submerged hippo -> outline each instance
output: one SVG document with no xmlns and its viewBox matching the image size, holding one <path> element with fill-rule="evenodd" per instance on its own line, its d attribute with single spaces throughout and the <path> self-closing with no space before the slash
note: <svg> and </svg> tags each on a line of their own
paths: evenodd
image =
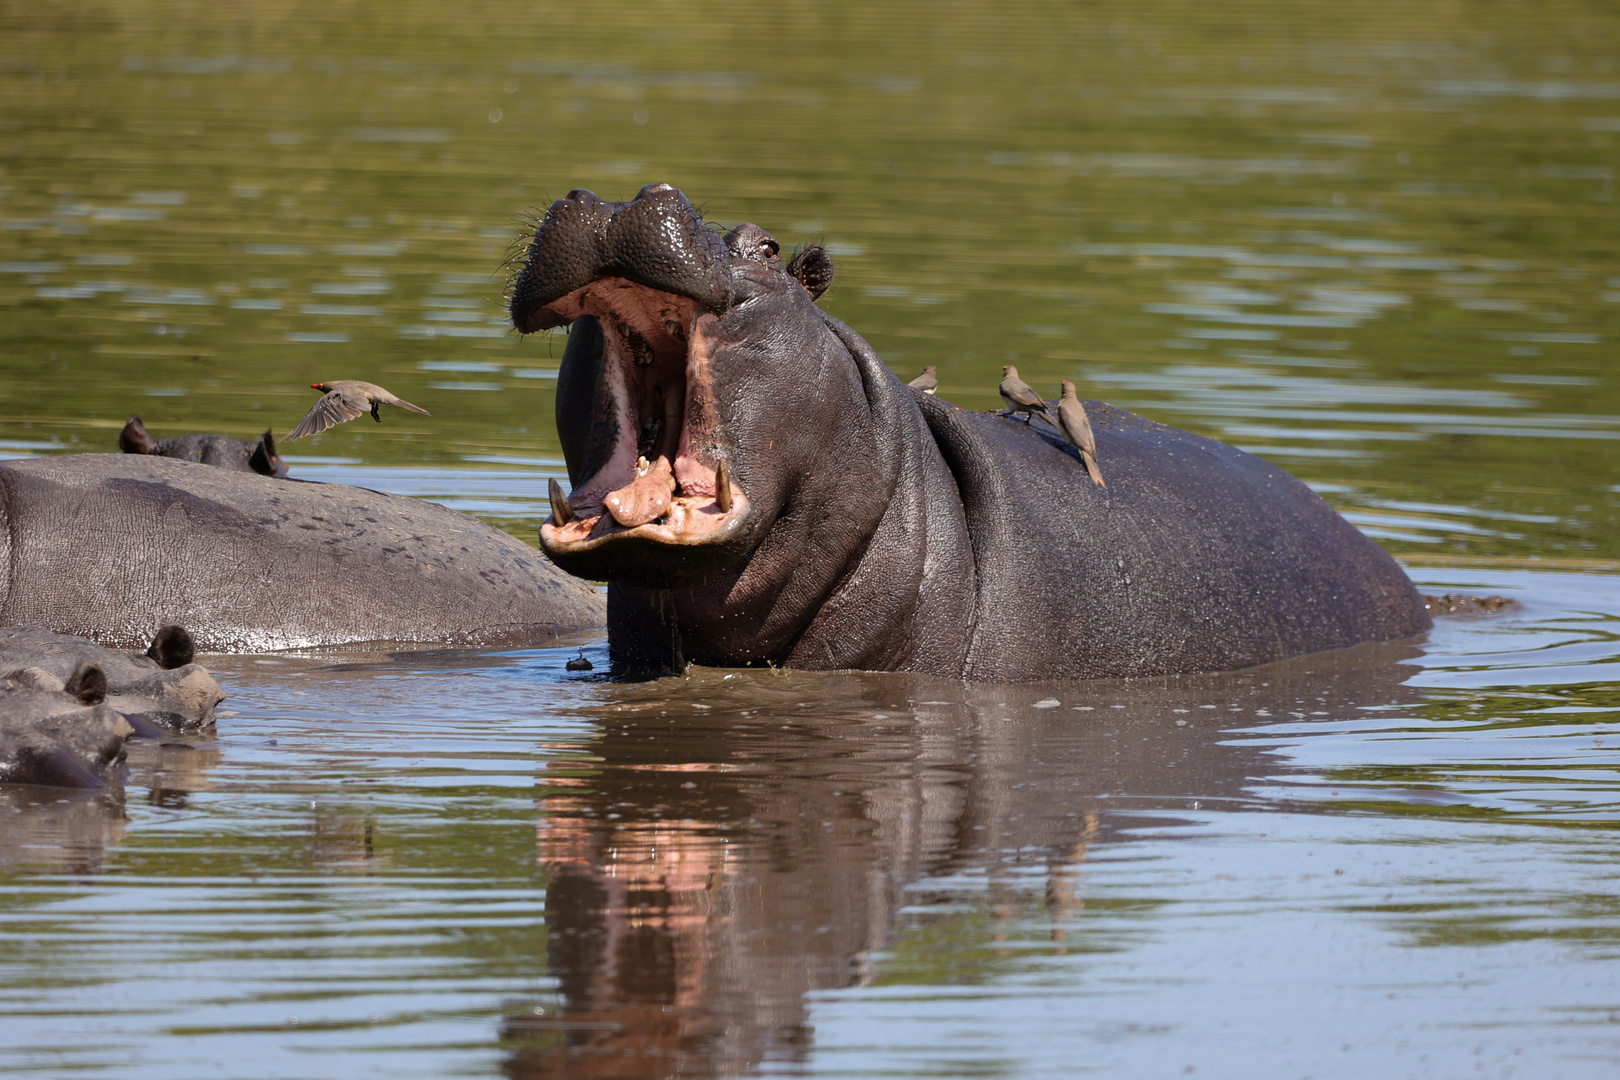
<svg viewBox="0 0 1620 1080">
<path fill-rule="evenodd" d="M 161 456 L 240 471 L 249 471 L 268 476 L 283 477 L 287 475 L 286 463 L 278 456 L 273 433 L 267 429 L 257 442 L 249 442 L 215 434 L 192 434 L 158 440 L 150 436 L 139 416 L 132 416 L 120 433 L 119 446 L 122 453 Z"/>
<path fill-rule="evenodd" d="M 207 669 L 194 662 L 195 646 L 191 635 L 180 626 L 161 626 L 144 653 L 123 653 L 102 646 L 84 637 L 57 633 L 35 626 L 0 628 L 0 675 L 39 691 L 73 691 L 77 673 L 91 665 L 100 673 L 100 687 L 109 705 L 128 716 L 140 732 L 152 735 L 151 726 L 174 730 L 190 730 L 205 727 L 214 721 L 214 708 L 225 697 Z"/>
<path fill-rule="evenodd" d="M 523 646 L 545 642 L 560 633 L 602 625 L 604 612 L 601 593 L 564 575 L 535 550 L 472 517 L 420 500 L 340 485 L 281 480 L 160 457 L 117 455 L 72 455 L 0 462 L 0 624 L 27 624 L 85 636 L 107 645 L 144 647 L 159 624 L 185 625 L 199 650 L 247 652 L 371 641 Z"/>
<path fill-rule="evenodd" d="M 1272 465 L 1223 444 L 1086 401 L 1108 486 L 1096 486 L 1056 432 L 962 409 L 902 384 L 859 335 L 813 305 L 830 269 L 823 253 L 784 266 L 776 240 L 750 224 L 721 237 L 672 186 L 650 185 L 625 204 L 577 191 L 548 208 L 511 290 L 510 315 L 520 332 L 572 325 L 558 381 L 557 422 L 574 490 L 540 529 L 543 550 L 570 573 L 607 581 L 610 652 L 621 667 L 654 668 L 686 660 L 725 665 L 767 662 L 807 668 L 911 670 L 980 680 L 1119 677 L 1234 669 L 1310 652 L 1415 635 L 1431 625 L 1422 600 L 1398 564 L 1303 485 Z"/>
<path fill-rule="evenodd" d="M 137 729 L 105 699 L 105 676 L 95 664 L 86 662 L 73 673 L 66 688 L 61 683 L 41 689 L 30 680 L 0 677 L 0 784 L 24 784 L 76 788 L 100 788 L 116 777 L 124 758 L 124 743 Z"/>
</svg>

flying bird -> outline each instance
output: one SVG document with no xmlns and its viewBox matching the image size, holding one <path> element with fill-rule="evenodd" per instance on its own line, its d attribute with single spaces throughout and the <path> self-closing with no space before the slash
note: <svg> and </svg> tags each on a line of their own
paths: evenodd
<svg viewBox="0 0 1620 1080">
<path fill-rule="evenodd" d="M 1055 422 L 1044 401 L 1034 389 L 1020 379 L 1016 367 L 1004 364 L 1003 369 L 1004 377 L 999 386 L 999 392 L 1009 411 L 1009 415 L 1022 412 L 1026 415 L 1026 423 L 1028 425 L 1030 416 L 1037 412 L 1055 426 Z"/>
<path fill-rule="evenodd" d="M 424 415 L 431 415 L 428 411 L 397 397 L 382 387 L 367 382 L 354 380 L 340 380 L 311 384 L 311 388 L 322 392 L 323 396 L 286 438 L 295 439 L 323 432 L 339 424 L 359 417 L 369 412 L 374 420 L 380 423 L 379 406 L 386 403 Z"/>
<path fill-rule="evenodd" d="M 1066 379 L 1061 381 L 1061 398 L 1058 409 L 1060 426 L 1066 437 L 1079 451 L 1091 480 L 1098 486 L 1106 486 L 1098 467 L 1096 442 L 1083 405 L 1078 398 L 1074 384 Z"/>
<path fill-rule="evenodd" d="M 933 364 L 925 367 L 920 375 L 909 382 L 908 386 L 922 391 L 930 395 L 935 395 L 939 384 L 936 373 L 936 368 Z"/>
</svg>

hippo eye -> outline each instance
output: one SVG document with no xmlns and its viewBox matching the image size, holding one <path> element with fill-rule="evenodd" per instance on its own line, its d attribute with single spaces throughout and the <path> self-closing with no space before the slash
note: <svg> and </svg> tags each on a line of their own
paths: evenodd
<svg viewBox="0 0 1620 1080">
<path fill-rule="evenodd" d="M 778 256 L 780 248 L 778 243 L 773 239 L 768 238 L 758 243 L 758 250 L 762 257 L 766 259 L 774 258 Z"/>
</svg>

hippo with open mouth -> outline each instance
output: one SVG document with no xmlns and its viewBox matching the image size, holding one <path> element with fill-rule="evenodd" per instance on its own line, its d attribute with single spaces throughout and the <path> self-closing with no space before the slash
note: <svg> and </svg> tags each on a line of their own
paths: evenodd
<svg viewBox="0 0 1620 1080">
<path fill-rule="evenodd" d="M 1431 625 L 1421 598 L 1399 565 L 1301 483 L 1270 464 L 1225 445 L 1095 402 L 1085 402 L 1109 484 L 1097 487 L 1057 432 L 958 407 L 905 386 L 857 333 L 814 306 L 832 268 L 819 247 L 784 265 L 777 241 L 753 224 L 720 235 L 675 188 L 655 183 L 624 204 L 577 190 L 548 208 L 511 288 L 510 315 L 521 333 L 571 325 L 557 386 L 557 424 L 574 490 L 556 493 L 540 544 L 562 569 L 607 582 L 611 656 L 622 670 L 658 670 L 690 660 L 719 666 L 771 663 L 802 668 L 904 670 L 983 680 L 1122 677 L 1235 669 L 1311 652 L 1419 634 Z"/>
</svg>

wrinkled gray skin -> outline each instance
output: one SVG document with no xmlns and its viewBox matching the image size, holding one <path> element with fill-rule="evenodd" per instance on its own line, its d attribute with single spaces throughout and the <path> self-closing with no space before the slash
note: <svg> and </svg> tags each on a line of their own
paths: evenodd
<svg viewBox="0 0 1620 1080">
<path fill-rule="evenodd" d="M 98 789 L 123 780 L 124 746 L 129 737 L 162 738 L 164 729 L 197 728 L 212 722 L 214 706 L 224 697 L 206 670 L 190 661 L 191 639 L 180 627 L 168 626 L 158 634 L 147 656 L 116 653 L 83 639 L 29 627 L 0 629 L 0 783 L 87 789 Z"/>
<path fill-rule="evenodd" d="M 88 662 L 99 667 L 106 677 L 106 700 L 115 710 L 172 730 L 193 730 L 213 723 L 215 706 L 225 697 L 205 666 L 189 661 L 167 669 L 147 654 L 117 652 L 83 637 L 57 633 L 34 626 L 0 628 L 0 674 L 39 689 L 62 691 L 80 666 Z"/>
<path fill-rule="evenodd" d="M 216 434 L 192 434 L 162 439 L 153 439 L 146 430 L 139 416 L 133 416 L 120 433 L 119 446 L 122 453 L 161 456 L 239 471 L 282 477 L 287 475 L 286 463 L 277 454 L 273 433 L 267 429 L 255 443 Z"/>
<path fill-rule="evenodd" d="M 1097 487 L 1057 432 L 955 407 L 907 388 L 854 331 L 821 312 L 757 227 L 741 226 L 725 238 L 706 228 L 678 190 L 654 184 L 626 204 L 575 191 L 547 211 L 512 289 L 512 321 L 524 333 L 573 321 L 556 397 L 559 428 L 575 491 L 571 525 L 554 514 L 540 532 L 546 553 L 570 572 L 609 580 L 609 644 L 620 668 L 649 670 L 684 660 L 723 665 L 769 662 L 804 668 L 920 671 L 980 680 L 1117 677 L 1236 669 L 1295 655 L 1418 634 L 1431 625 L 1421 599 L 1398 564 L 1303 485 L 1272 465 L 1216 442 L 1087 401 L 1109 486 Z M 675 472 L 697 478 L 692 515 L 720 525 L 701 535 L 678 534 L 658 521 L 626 528 L 588 503 L 633 478 L 624 465 L 647 379 L 670 381 L 686 339 L 703 341 L 685 356 L 685 429 Z M 705 503 L 701 485 L 724 459 L 739 499 L 725 515 Z M 696 313 L 661 337 L 655 321 L 683 301 Z M 636 352 L 677 361 L 637 365 Z M 639 340 L 614 329 L 633 323 Z"/>
<path fill-rule="evenodd" d="M 63 690 L 40 690 L 24 681 L 0 678 L 0 784 L 23 784 L 72 788 L 100 788 L 121 779 L 125 740 L 136 730 L 119 711 L 106 701 L 87 702 Z"/>
<path fill-rule="evenodd" d="M 424 501 L 345 486 L 276 479 L 164 458 L 126 455 L 70 455 L 0 463 L 0 625 L 36 625 L 115 646 L 144 648 L 158 625 L 175 622 L 187 627 L 200 651 L 245 652 L 369 641 L 527 646 L 604 622 L 600 593 L 565 576 L 530 547 L 473 518 Z"/>
</svg>

